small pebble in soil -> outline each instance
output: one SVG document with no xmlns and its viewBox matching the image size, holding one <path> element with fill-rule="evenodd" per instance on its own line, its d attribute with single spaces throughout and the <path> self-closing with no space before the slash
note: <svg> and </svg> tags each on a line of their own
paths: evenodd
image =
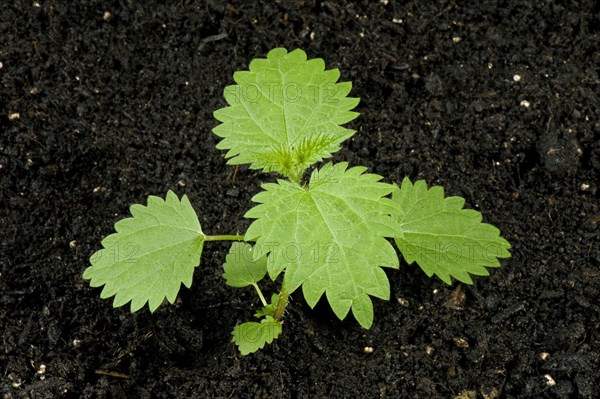
<svg viewBox="0 0 600 399">
<path fill-rule="evenodd" d="M 40 378 L 40 380 L 44 380 L 45 378 L 46 366 L 45 364 L 41 364 L 38 369 L 37 372 Z"/>
<path fill-rule="evenodd" d="M 407 300 L 403 298 L 398 298 L 397 300 L 400 305 L 404 307 L 408 307 L 410 306 L 410 302 Z"/>
<path fill-rule="evenodd" d="M 548 374 L 544 375 L 544 377 L 546 380 L 546 385 L 551 387 L 555 385 L 556 385 L 556 381 Z"/>
<path fill-rule="evenodd" d="M 75 240 L 71 240 L 73 241 L 70 241 L 69 245 L 71 249 L 75 249 L 77 246 L 77 241 Z"/>
<path fill-rule="evenodd" d="M 589 190 L 590 189 L 590 185 L 586 183 L 582 183 L 579 188 L 581 191 L 585 191 L 584 192 Z"/>
<path fill-rule="evenodd" d="M 373 347 L 369 346 L 365 346 L 363 350 L 365 352 L 363 353 L 369 354 L 373 353 L 374 349 Z"/>
<path fill-rule="evenodd" d="M 22 379 L 19 377 L 14 373 L 10 373 L 8 376 L 8 379 L 11 380 L 12 383 L 11 384 L 13 388 L 19 388 L 22 384 Z"/>
<path fill-rule="evenodd" d="M 81 345 L 81 340 L 79 339 L 73 339 L 72 344 L 73 347 L 75 348 L 79 348 Z"/>
<path fill-rule="evenodd" d="M 520 103 L 520 106 L 527 108 L 529 108 L 531 104 L 530 103 L 530 102 L 526 100 L 522 100 Z"/>
<path fill-rule="evenodd" d="M 427 345 L 429 346 L 426 346 L 425 351 L 428 356 L 430 356 L 434 353 L 435 349 L 431 346 Z"/>
<path fill-rule="evenodd" d="M 445 307 L 455 310 L 459 311 L 464 309 L 464 304 L 466 296 L 459 284 L 451 293 L 448 299 L 444 304 Z"/>
<path fill-rule="evenodd" d="M 11 112 L 8 116 L 9 121 L 15 121 L 19 119 L 20 117 L 20 113 L 16 112 L 12 113 Z"/>
<path fill-rule="evenodd" d="M 521 76 L 517 74 L 516 73 L 513 77 L 513 79 L 515 82 L 519 82 L 521 80 Z"/>
<path fill-rule="evenodd" d="M 109 22 L 112 17 L 112 15 L 109 11 L 105 11 L 103 15 L 103 19 L 105 22 Z"/>
<path fill-rule="evenodd" d="M 186 181 L 182 179 L 178 181 L 178 185 L 181 187 L 185 187 L 186 185 Z"/>
<path fill-rule="evenodd" d="M 30 89 L 29 94 L 34 95 L 38 94 L 39 93 L 39 89 L 36 87 L 34 87 Z"/>
<path fill-rule="evenodd" d="M 453 43 L 456 44 L 460 43 L 462 39 L 460 38 L 462 37 L 456 36 L 452 38 Z"/>
<path fill-rule="evenodd" d="M 464 339 L 460 337 L 454 337 L 453 339 L 454 345 L 460 348 L 468 348 L 469 346 L 468 342 Z"/>
<path fill-rule="evenodd" d="M 539 358 L 543 361 L 549 360 L 548 359 L 550 356 L 551 355 L 547 352 L 543 352 L 539 354 Z"/>
</svg>

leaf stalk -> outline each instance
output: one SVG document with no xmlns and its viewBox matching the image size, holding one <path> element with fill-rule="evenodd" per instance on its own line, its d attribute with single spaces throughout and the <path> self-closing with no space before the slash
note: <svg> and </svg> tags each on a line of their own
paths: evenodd
<svg viewBox="0 0 600 399">
<path fill-rule="evenodd" d="M 252 284 L 256 291 L 261 301 L 262 305 L 266 307 L 268 304 L 262 292 L 259 287 L 256 283 L 254 283 Z"/>
</svg>

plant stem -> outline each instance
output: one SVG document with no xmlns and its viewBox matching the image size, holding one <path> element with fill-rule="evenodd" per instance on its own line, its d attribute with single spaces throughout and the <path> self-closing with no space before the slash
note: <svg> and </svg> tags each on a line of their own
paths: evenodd
<svg viewBox="0 0 600 399">
<path fill-rule="evenodd" d="M 268 305 L 262 292 L 259 287 L 256 283 L 251 284 L 253 285 L 264 307 Z"/>
<path fill-rule="evenodd" d="M 244 241 L 244 236 L 242 235 L 217 235 L 213 236 L 205 235 L 204 237 L 204 241 Z"/>
<path fill-rule="evenodd" d="M 290 295 L 285 285 L 285 280 L 282 284 L 278 303 L 276 310 L 275 308 L 274 318 L 276 321 L 280 321 L 283 315 L 289 301 L 289 295 Z"/>
</svg>

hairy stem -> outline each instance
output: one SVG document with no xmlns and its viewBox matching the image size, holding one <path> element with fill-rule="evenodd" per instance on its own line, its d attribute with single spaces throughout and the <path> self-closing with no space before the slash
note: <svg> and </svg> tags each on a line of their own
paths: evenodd
<svg viewBox="0 0 600 399">
<path fill-rule="evenodd" d="M 285 309 L 286 308 L 289 301 L 289 295 L 290 295 L 287 289 L 284 281 L 282 284 L 278 303 L 276 310 L 275 308 L 274 318 L 276 321 L 280 321 L 283 316 Z"/>
<path fill-rule="evenodd" d="M 244 236 L 242 235 L 217 235 L 213 236 L 205 235 L 204 240 L 207 241 L 244 241 Z"/>
</svg>

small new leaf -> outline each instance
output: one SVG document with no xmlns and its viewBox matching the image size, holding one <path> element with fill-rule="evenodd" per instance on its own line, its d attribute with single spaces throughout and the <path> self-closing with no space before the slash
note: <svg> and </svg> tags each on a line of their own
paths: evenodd
<svg viewBox="0 0 600 399">
<path fill-rule="evenodd" d="M 373 320 L 373 309 L 370 296 L 389 300 L 390 289 L 387 277 L 381 266 L 398 268 L 398 260 L 394 247 L 384 238 L 398 235 L 396 224 L 390 215 L 396 208 L 390 198 L 383 198 L 394 190 L 394 186 L 379 181 L 381 176 L 365 173 L 366 167 L 347 168 L 347 163 L 329 164 L 313 172 L 307 187 L 280 179 L 277 184 L 269 183 L 262 185 L 264 190 L 252 199 L 260 204 L 247 212 L 246 217 L 256 219 L 246 232 L 245 239 L 249 241 L 257 240 L 256 245 L 263 253 L 268 252 L 267 268 L 272 280 L 285 271 L 284 280 L 289 293 L 302 286 L 304 296 L 310 306 L 314 307 L 324 292 L 334 312 L 341 319 L 345 318 L 351 308 L 356 320 L 364 327 L 369 329 Z"/>
<path fill-rule="evenodd" d="M 487 276 L 489 273 L 486 267 L 500 267 L 499 258 L 508 258 L 510 245 L 500 234 L 500 230 L 490 224 L 482 223 L 481 213 L 468 209 L 463 209 L 465 199 L 458 197 L 444 197 L 444 189 L 439 186 L 434 186 L 429 189 L 424 181 L 418 181 L 414 184 L 406 177 L 401 186 L 394 191 L 392 199 L 397 205 L 395 217 L 403 233 L 394 237 L 399 249 L 408 264 L 416 262 L 430 278 L 434 273 L 447 284 L 451 284 L 453 278 L 468 284 L 473 283 L 470 274 Z"/>
<path fill-rule="evenodd" d="M 275 294 L 272 294 L 271 298 L 271 302 L 262 308 L 257 311 L 254 315 L 256 318 L 260 318 L 266 316 L 270 316 L 274 317 L 277 306 L 279 302 L 279 295 Z"/>
<path fill-rule="evenodd" d="M 267 266 L 266 255 L 255 260 L 252 246 L 246 243 L 234 242 L 231 247 L 223 266 L 224 270 L 223 276 L 226 280 L 226 284 L 232 287 L 241 288 L 254 284 L 263 279 L 267 271 Z"/>
<path fill-rule="evenodd" d="M 218 110 L 213 115 L 222 123 L 212 130 L 216 135 L 223 138 L 216 148 L 229 150 L 226 155 L 229 164 L 250 164 L 251 168 L 278 172 L 295 181 L 300 180 L 305 169 L 339 150 L 341 142 L 353 135 L 355 131 L 339 126 L 354 119 L 359 114 L 351 111 L 358 103 L 360 99 L 347 97 L 352 87 L 350 82 L 336 83 L 340 75 L 338 69 L 326 70 L 322 59 L 307 60 L 306 53 L 299 49 L 289 52 L 283 48 L 276 48 L 269 52 L 266 59 L 259 58 L 252 61 L 248 71 L 239 71 L 234 74 L 235 85 L 226 87 L 224 95 L 229 106 Z"/>
<path fill-rule="evenodd" d="M 235 327 L 232 333 L 234 341 L 238 347 L 240 352 L 244 356 L 262 349 L 266 344 L 270 344 L 274 340 L 282 333 L 282 323 L 277 321 L 272 316 L 267 316 L 260 322 L 247 322 Z"/>
<path fill-rule="evenodd" d="M 165 200 L 155 196 L 149 196 L 147 206 L 137 204 L 130 207 L 130 211 L 133 217 L 124 219 L 115 224 L 116 233 L 110 235 L 102 241 L 103 248 L 90 257 L 91 266 L 84 271 L 83 278 L 89 280 L 92 287 L 104 286 L 100 298 L 108 298 L 114 295 L 113 307 L 121 306 L 131 301 L 130 312 L 135 312 L 148 303 L 151 312 L 155 311 L 165 298 L 172 304 L 175 300 L 182 282 L 187 288 L 191 286 L 194 268 L 199 265 L 205 237 L 196 214 L 186 196 L 179 200 L 176 194 L 169 190 Z"/>
</svg>

